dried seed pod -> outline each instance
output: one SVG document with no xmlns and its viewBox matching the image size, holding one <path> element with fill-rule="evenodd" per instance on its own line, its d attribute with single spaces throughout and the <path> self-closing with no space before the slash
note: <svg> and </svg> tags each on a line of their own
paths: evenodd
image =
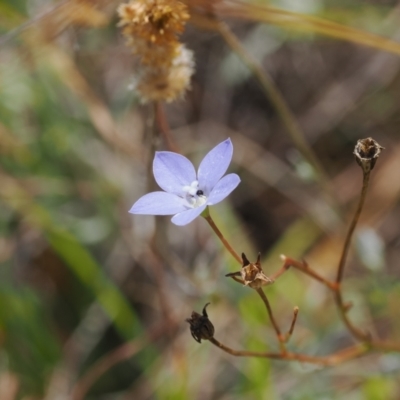
<svg viewBox="0 0 400 400">
<path fill-rule="evenodd" d="M 236 277 L 240 276 L 242 278 L 244 286 L 248 286 L 254 289 L 258 289 L 266 285 L 273 284 L 274 280 L 266 276 L 261 267 L 261 256 L 259 252 L 257 260 L 254 264 L 249 261 L 244 253 L 242 253 L 242 257 L 243 263 L 241 270 L 237 272 L 228 274 L 226 276 L 232 276 Z"/>
<path fill-rule="evenodd" d="M 212 338 L 214 334 L 214 326 L 208 318 L 207 312 L 206 311 L 206 307 L 211 303 L 207 303 L 204 307 L 201 316 L 198 312 L 193 311 L 190 318 L 185 320 L 190 324 L 190 329 L 192 336 L 197 342 L 201 343 L 201 339 L 208 340 Z"/>
<path fill-rule="evenodd" d="M 367 173 L 373 169 L 383 147 L 378 144 L 374 139 L 370 138 L 358 140 L 354 150 L 354 154 L 357 162 L 363 170 L 364 173 Z"/>
</svg>

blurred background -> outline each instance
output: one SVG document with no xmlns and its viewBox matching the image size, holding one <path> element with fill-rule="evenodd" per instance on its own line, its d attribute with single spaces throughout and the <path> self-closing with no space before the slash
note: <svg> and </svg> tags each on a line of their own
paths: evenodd
<svg viewBox="0 0 400 400">
<path fill-rule="evenodd" d="M 322 275 L 334 279 L 346 231 L 361 189 L 362 174 L 351 154 L 358 139 L 371 136 L 386 148 L 372 173 L 370 189 L 346 267 L 343 298 L 355 304 L 349 314 L 352 321 L 381 339 L 399 339 L 400 173 L 399 107 L 400 95 L 400 9 L 397 1 L 262 0 L 256 2 L 187 0 L 191 17 L 180 40 L 194 52 L 195 68 L 190 89 L 183 98 L 162 106 L 170 128 L 169 137 L 162 134 L 153 103 L 143 103 L 135 88 L 137 62 L 117 25 L 117 0 L 0 0 L 0 400 L 73 399 L 202 399 L 398 399 L 400 391 L 400 353 L 373 353 L 333 368 L 264 359 L 234 358 L 206 342 L 195 343 L 184 320 L 210 302 L 208 314 L 215 327 L 217 339 L 235 349 L 274 351 L 278 348 L 276 337 L 257 293 L 223 276 L 240 268 L 201 217 L 185 227 L 174 226 L 168 217 L 128 215 L 129 208 L 142 195 L 157 188 L 150 168 L 156 150 L 176 150 L 197 164 L 209 150 L 229 136 L 233 140 L 234 158 L 229 171 L 240 175 L 242 183 L 225 201 L 211 208 L 212 216 L 233 247 L 253 261 L 261 251 L 264 272 L 269 276 L 281 266 L 280 254 L 305 260 Z M 281 330 L 289 329 L 294 306 L 301 308 L 289 349 L 312 355 L 328 355 L 354 342 L 339 318 L 331 294 L 323 286 L 292 269 L 266 290 Z M 226 23 L 243 47 L 232 46 L 210 20 L 210 14 Z M 316 154 L 319 172 L 313 167 L 308 154 Z M 296 144 L 292 133 L 305 139 Z M 257 72 L 268 82 L 261 86 Z"/>
</svg>

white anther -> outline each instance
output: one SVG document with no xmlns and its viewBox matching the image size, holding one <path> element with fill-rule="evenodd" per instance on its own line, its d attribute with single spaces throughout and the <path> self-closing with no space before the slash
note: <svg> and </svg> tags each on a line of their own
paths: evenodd
<svg viewBox="0 0 400 400">
<path fill-rule="evenodd" d="M 196 180 L 189 185 L 183 187 L 183 191 L 188 194 L 192 196 L 195 196 L 198 189 L 198 181 Z"/>
</svg>

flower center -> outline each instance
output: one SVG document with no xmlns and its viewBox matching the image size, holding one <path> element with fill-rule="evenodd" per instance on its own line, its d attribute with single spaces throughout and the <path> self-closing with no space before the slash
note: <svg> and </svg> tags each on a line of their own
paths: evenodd
<svg viewBox="0 0 400 400">
<path fill-rule="evenodd" d="M 207 200 L 207 196 L 205 196 L 203 190 L 199 189 L 197 180 L 195 180 L 189 185 L 183 187 L 183 191 L 185 194 L 185 198 L 190 208 L 196 208 L 201 206 L 205 204 Z"/>
</svg>

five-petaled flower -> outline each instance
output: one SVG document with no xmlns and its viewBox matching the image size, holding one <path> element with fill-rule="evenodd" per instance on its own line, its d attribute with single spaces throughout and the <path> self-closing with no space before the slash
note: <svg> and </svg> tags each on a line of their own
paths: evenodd
<svg viewBox="0 0 400 400">
<path fill-rule="evenodd" d="M 174 215 L 172 222 L 177 225 L 185 225 L 191 222 L 205 210 L 207 206 L 217 204 L 230 194 L 240 183 L 240 177 L 233 173 L 224 176 L 232 159 L 233 149 L 232 140 L 228 139 L 214 147 L 203 159 L 198 169 L 197 176 L 193 165 L 187 158 L 179 154 L 166 151 L 156 152 L 153 164 L 153 172 L 156 181 L 163 191 L 149 193 L 140 198 L 132 207 L 129 212 L 133 214 L 158 215 Z"/>
</svg>

